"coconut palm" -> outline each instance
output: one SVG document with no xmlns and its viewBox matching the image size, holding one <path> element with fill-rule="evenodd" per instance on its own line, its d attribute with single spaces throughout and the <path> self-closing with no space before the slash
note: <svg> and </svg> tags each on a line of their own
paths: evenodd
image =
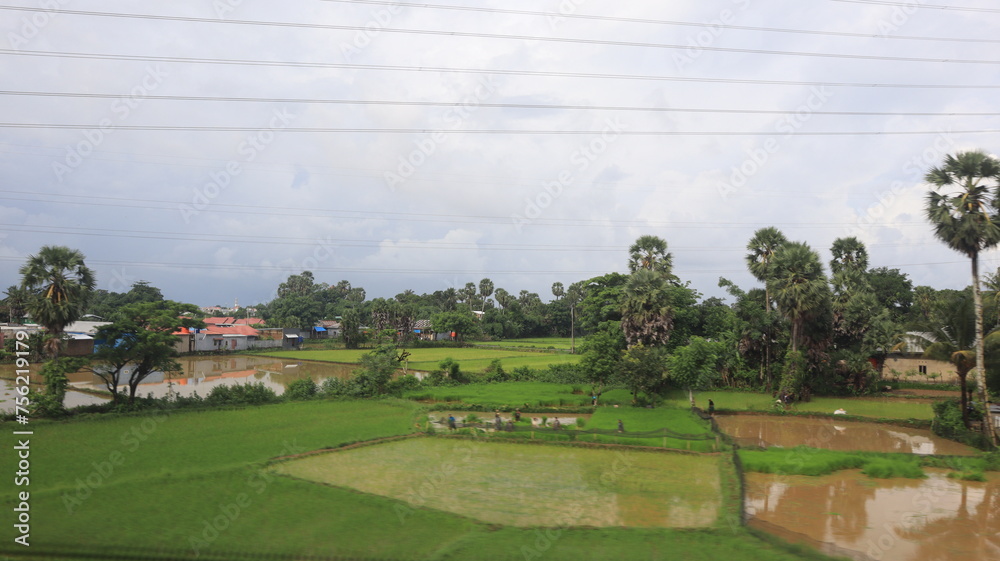
<svg viewBox="0 0 1000 561">
<path fill-rule="evenodd" d="M 647 270 L 656 272 L 669 277 L 672 271 L 672 256 L 667 250 L 667 242 L 660 237 L 649 235 L 640 236 L 629 248 L 629 272 L 634 273 L 640 270 Z"/>
<path fill-rule="evenodd" d="M 803 337 L 804 325 L 811 311 L 829 304 L 829 290 L 818 254 L 805 243 L 791 242 L 782 246 L 774 255 L 769 268 L 770 279 L 767 285 L 775 298 L 778 309 L 791 323 L 792 328 L 791 339 L 792 352 L 796 351 Z"/>
<path fill-rule="evenodd" d="M 640 344 L 650 347 L 667 343 L 673 327 L 673 310 L 671 306 L 664 276 L 648 269 L 640 269 L 630 276 L 625 286 L 622 304 L 622 327 L 628 347 Z"/>
<path fill-rule="evenodd" d="M 1000 243 L 1000 213 L 1000 193 L 997 185 L 1000 180 L 1000 160 L 981 151 L 970 151 L 946 156 L 944 164 L 928 171 L 924 179 L 933 186 L 927 198 L 926 216 L 932 224 L 936 236 L 952 249 L 966 255 L 971 261 L 972 287 L 975 312 L 976 381 L 979 389 L 980 399 L 983 404 L 988 403 L 984 371 L 985 357 L 983 338 L 983 309 L 979 278 L 979 253 Z M 990 411 L 986 408 L 986 421 L 983 425 L 984 432 L 994 440 Z"/>
<path fill-rule="evenodd" d="M 60 337 L 65 327 L 76 321 L 84 314 L 88 296 L 95 285 L 94 273 L 84 264 L 84 256 L 81 252 L 62 246 L 43 246 L 36 255 L 30 256 L 19 272 L 22 278 L 21 286 L 29 295 L 26 306 L 27 311 L 36 322 L 46 328 L 50 338 L 45 344 L 47 352 L 54 357 L 58 355 L 61 343 Z"/>
<path fill-rule="evenodd" d="M 909 333 L 903 343 L 896 347 L 901 349 L 914 343 L 924 348 L 923 357 L 930 359 L 952 362 L 960 382 L 961 396 L 961 409 L 965 427 L 969 426 L 967 403 L 972 394 L 967 389 L 967 375 L 977 366 L 975 349 L 976 339 L 976 320 L 973 300 L 967 291 L 946 298 L 938 303 L 931 315 L 931 322 L 925 326 L 928 331 Z M 985 337 L 986 344 L 992 346 L 1000 342 L 1000 331 L 994 327 Z"/>
<path fill-rule="evenodd" d="M 749 252 L 745 258 L 751 274 L 759 281 L 765 284 L 765 309 L 770 312 L 771 296 L 767 284 L 771 276 L 770 269 L 775 253 L 788 242 L 785 236 L 777 229 L 773 227 L 766 227 L 757 230 L 746 246 Z"/>
</svg>

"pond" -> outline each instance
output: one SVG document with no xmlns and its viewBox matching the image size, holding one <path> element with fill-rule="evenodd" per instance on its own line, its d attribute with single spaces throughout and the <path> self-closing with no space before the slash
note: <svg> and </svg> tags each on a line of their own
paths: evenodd
<svg viewBox="0 0 1000 561">
<path fill-rule="evenodd" d="M 170 394 L 188 397 L 196 393 L 204 398 L 216 386 L 261 382 L 279 395 L 283 393 L 287 384 L 297 379 L 310 378 L 319 383 L 328 378 L 348 379 L 358 365 L 301 361 L 246 355 L 230 356 L 200 357 L 181 357 L 176 360 L 182 365 L 182 372 L 166 376 L 163 372 L 153 373 L 140 384 L 137 393 L 141 396 L 165 397 Z M 68 375 L 70 386 L 65 402 L 67 407 L 106 401 L 106 397 L 90 395 L 86 391 L 107 391 L 103 381 L 93 373 L 82 371 Z M 12 382 L 15 377 L 15 368 L 13 364 L 0 365 L 0 378 L 7 382 L 6 386 L 0 386 L 4 395 L 0 404 L 0 410 L 8 412 L 14 410 Z M 38 374 L 39 363 L 30 366 L 32 387 L 37 390 L 41 389 L 41 378 Z M 127 386 L 122 385 L 119 391 L 127 391 Z"/>
<path fill-rule="evenodd" d="M 740 446 L 767 447 L 793 447 L 801 445 L 830 450 L 949 455 L 973 455 L 979 452 L 972 448 L 937 436 L 925 429 L 908 428 L 885 424 L 850 421 L 831 418 L 787 416 L 737 415 L 720 415 L 715 417 L 721 431 L 733 437 Z"/>
<path fill-rule="evenodd" d="M 827 553 L 865 560 L 888 561 L 959 560 L 1000 561 L 1000 475 L 991 472 L 987 482 L 972 482 L 949 479 L 944 470 L 929 469 L 927 479 L 872 479 L 855 470 L 847 470 L 821 477 L 793 476 L 753 473 L 746 474 L 746 508 L 750 525 L 777 535 L 789 541 L 811 545 Z"/>
</svg>

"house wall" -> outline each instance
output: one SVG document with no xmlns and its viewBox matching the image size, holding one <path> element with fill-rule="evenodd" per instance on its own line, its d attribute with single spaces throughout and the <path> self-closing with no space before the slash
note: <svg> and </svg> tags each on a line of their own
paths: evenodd
<svg viewBox="0 0 1000 561">
<path fill-rule="evenodd" d="M 889 377 L 894 377 L 898 374 L 901 379 L 912 381 L 919 381 L 953 383 L 958 383 L 958 378 L 954 365 L 948 362 L 909 356 L 897 356 L 888 357 L 884 366 L 884 376 Z M 926 367 L 926 374 L 920 373 L 920 366 Z"/>
</svg>

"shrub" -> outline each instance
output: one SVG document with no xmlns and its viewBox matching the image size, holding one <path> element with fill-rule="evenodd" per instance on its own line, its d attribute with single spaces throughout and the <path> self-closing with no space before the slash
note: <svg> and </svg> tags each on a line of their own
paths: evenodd
<svg viewBox="0 0 1000 561">
<path fill-rule="evenodd" d="M 932 424 L 932 432 L 939 436 L 985 450 L 989 449 L 993 446 L 983 434 L 969 430 L 965 427 L 962 417 L 960 404 L 958 400 L 952 399 L 933 404 L 933 408 L 935 415 Z"/>
<path fill-rule="evenodd" d="M 308 400 L 314 398 L 318 392 L 318 387 L 314 380 L 310 378 L 306 378 L 292 381 L 286 386 L 285 395 L 289 400 Z"/>
<path fill-rule="evenodd" d="M 450 357 L 448 357 L 439 363 L 439 368 L 450 381 L 456 383 L 467 383 L 468 380 L 461 371 L 459 363 Z"/>
<path fill-rule="evenodd" d="M 275 392 L 260 382 L 250 384 L 226 385 L 213 387 L 204 401 L 211 405 L 259 405 L 269 403 L 274 403 L 280 400 Z"/>
<path fill-rule="evenodd" d="M 420 389 L 422 385 L 421 381 L 414 375 L 404 375 L 389 382 L 387 389 L 389 394 L 398 396 L 407 391 Z"/>
<path fill-rule="evenodd" d="M 510 378 L 504 370 L 500 359 L 493 359 L 485 371 L 484 381 L 488 383 L 499 383 L 508 381 Z"/>
</svg>

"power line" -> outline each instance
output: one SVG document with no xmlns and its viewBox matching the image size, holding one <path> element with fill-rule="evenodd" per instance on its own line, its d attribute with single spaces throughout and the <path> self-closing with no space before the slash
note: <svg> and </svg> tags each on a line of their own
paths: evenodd
<svg viewBox="0 0 1000 561">
<path fill-rule="evenodd" d="M 416 134 L 478 134 L 501 135 L 556 135 L 563 136 L 611 134 L 625 136 L 655 136 L 676 137 L 699 136 L 758 136 L 765 133 L 759 131 L 686 131 L 622 130 L 612 131 L 608 129 L 574 130 L 538 129 L 438 129 L 416 128 L 348 128 L 326 127 L 285 127 L 273 130 L 285 133 Z M 165 125 L 117 125 L 112 128 L 117 131 L 172 131 L 195 132 L 259 132 L 262 127 L 234 126 L 187 126 Z M 920 131 L 795 131 L 795 136 L 884 136 L 907 135 L 941 135 L 943 130 L 922 130 Z M 63 124 L 7 123 L 0 122 L 0 128 L 24 129 L 71 130 L 85 130 L 94 128 L 94 124 Z M 1000 129 L 981 129 L 977 130 L 948 130 L 949 134 L 970 134 L 999 133 Z"/>
<path fill-rule="evenodd" d="M 205 58 L 107 54 L 0 49 L 0 55 L 129 61 L 197 64 L 302 68 L 335 68 L 339 69 L 426 73 L 431 72 L 490 75 L 504 75 L 561 78 L 607 79 L 649 81 L 666 81 L 704 83 L 724 83 L 789 86 L 927 89 L 1000 89 L 1000 85 L 980 84 L 914 84 L 847 82 L 799 81 L 667 76 L 543 71 L 391 65 L 354 64 L 295 61 L 271 61 L 240 59 L 209 59 Z"/>
<path fill-rule="evenodd" d="M 676 50 L 690 49 L 690 45 L 597 39 L 540 36 L 491 33 L 379 27 L 379 32 L 401 34 L 501 40 L 532 41 L 573 44 Z M 1000 64 L 1000 60 L 933 58 L 795 51 L 738 48 L 707 45 L 699 45 L 699 49 L 704 51 L 775 56 L 789 56 L 815 58 L 833 58 L 853 60 L 873 60 L 877 61 L 964 64 Z M 348 31 L 368 32 L 369 28 L 365 26 L 231 20 L 192 17 L 85 11 L 56 9 L 49 12 L 89 16 L 224 24 L 258 25 Z M 32 11 L 37 9 L 22 7 L 0 6 L 0 9 Z"/>
<path fill-rule="evenodd" d="M 166 95 L 143 95 L 142 100 L 190 101 L 254 103 L 315 104 L 438 107 L 458 107 L 467 106 L 468 102 L 456 101 L 365 100 L 356 99 L 280 98 L 258 97 L 200 96 Z M 785 110 L 651 107 L 594 105 L 506 103 L 482 103 L 476 102 L 474 107 L 481 108 L 559 110 L 588 110 L 636 112 L 744 114 L 785 115 L 794 113 L 795 109 Z M 810 111 L 811 115 L 843 116 L 999 116 L 1000 112 L 882 112 L 860 111 L 818 111 Z M 51 92 L 0 90 L 0 95 L 36 97 L 63 97 L 74 98 L 119 99 L 129 96 L 125 94 L 77 92 Z"/>
<path fill-rule="evenodd" d="M 380 5 L 411 8 L 459 11 L 534 16 L 558 19 L 576 19 L 688 27 L 728 29 L 746 31 L 833 36 L 872 39 L 873 38 L 897 40 L 942 41 L 951 42 L 1000 43 L 1000 40 L 924 36 L 888 35 L 869 33 L 845 32 L 733 25 L 720 22 L 690 22 L 671 20 L 661 20 L 645 18 L 631 18 L 577 13 L 547 12 L 494 8 L 410 3 L 385 0 L 322 0 L 320 1 L 354 4 Z"/>
<path fill-rule="evenodd" d="M 291 207 L 272 205 L 268 206 L 214 203 L 210 205 L 212 212 L 239 214 L 262 214 L 272 216 L 302 216 L 359 219 L 363 218 L 387 221 L 445 222 L 450 224 L 463 223 L 511 224 L 510 216 L 376 211 Z M 43 193 L 20 191 L 1 191 L 0 199 L 42 202 L 49 204 L 63 204 L 118 207 L 176 211 L 188 202 L 148 199 L 138 199 L 134 197 L 113 197 L 89 195 L 71 195 L 56 193 Z M 707 226 L 704 221 L 648 221 L 593 219 L 570 219 L 548 218 L 533 221 L 533 224 L 568 226 L 605 226 L 626 227 L 639 225 L 682 228 L 698 228 Z M 831 228 L 857 225 L 857 222 L 770 222 L 771 225 L 787 228 Z M 735 226 L 758 227 L 760 222 L 713 222 L 711 226 Z M 33 199 L 5 196 L 1 193 L 32 194 L 43 198 Z M 895 222 L 892 227 L 907 225 L 926 225 L 925 221 Z M 286 214 L 275 211 L 301 212 L 306 214 Z M 172 209 L 162 205 L 176 205 Z M 57 200 L 61 198 L 83 200 Z M 227 209 L 237 210 L 219 210 L 218 206 Z M 884 225 L 871 224 L 872 228 Z"/>
<path fill-rule="evenodd" d="M 1000 13 L 1000 9 L 992 8 L 985 8 L 958 6 L 940 5 L 926 4 L 922 2 L 903 2 L 876 0 L 830 0 L 836 2 L 863 4 L 893 6 L 911 8 L 922 8 L 953 11 L 961 11 L 987 13 Z"/>
</svg>

